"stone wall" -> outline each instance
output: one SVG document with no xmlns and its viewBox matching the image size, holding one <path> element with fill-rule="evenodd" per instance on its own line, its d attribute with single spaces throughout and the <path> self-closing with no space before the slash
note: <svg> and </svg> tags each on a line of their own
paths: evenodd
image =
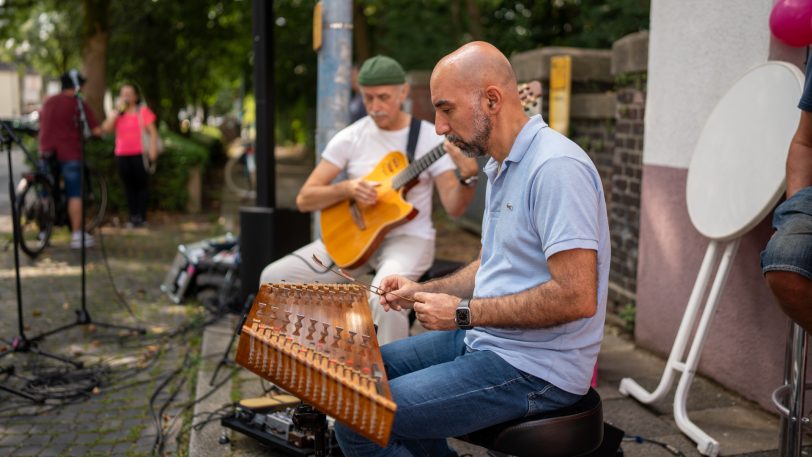
<svg viewBox="0 0 812 457">
<path fill-rule="evenodd" d="M 640 215 L 640 204 L 646 92 L 646 75 L 648 55 L 648 31 L 631 34 L 619 40 L 613 45 L 612 72 L 614 77 L 616 102 L 613 159 L 612 163 L 611 198 L 608 208 L 611 231 L 612 258 L 610 272 L 609 308 L 617 312 L 636 302 L 636 294 Z"/>
<path fill-rule="evenodd" d="M 547 47 L 512 55 L 510 60 L 520 82 L 538 80 L 542 83 L 544 100 L 542 114 L 546 120 L 549 106 L 549 87 L 550 61 L 552 57 L 566 55 L 571 57 L 571 88 L 570 129 L 567 135 L 585 150 L 596 165 L 604 185 L 604 189 L 608 203 L 611 192 L 611 183 L 615 102 L 612 90 L 611 61 L 612 53 L 608 50 L 561 47 Z"/>
</svg>

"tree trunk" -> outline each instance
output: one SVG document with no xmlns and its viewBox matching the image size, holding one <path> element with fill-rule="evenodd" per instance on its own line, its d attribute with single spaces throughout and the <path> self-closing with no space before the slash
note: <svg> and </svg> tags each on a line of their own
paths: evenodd
<svg viewBox="0 0 812 457">
<path fill-rule="evenodd" d="M 354 51 L 353 62 L 360 66 L 364 61 L 370 57 L 371 52 L 369 38 L 369 28 L 363 10 L 363 5 L 359 0 L 355 0 L 353 10 L 353 37 Z"/>
<path fill-rule="evenodd" d="M 473 40 L 480 40 L 483 38 L 484 34 L 482 26 L 481 12 L 478 3 L 474 0 L 466 0 L 466 10 L 468 18 L 468 25 L 471 36 Z"/>
<path fill-rule="evenodd" d="M 106 63 L 108 39 L 108 34 L 105 32 L 99 32 L 94 35 L 90 36 L 85 42 L 82 55 L 83 65 L 83 71 L 87 78 L 87 82 L 84 88 L 85 99 L 99 123 L 104 119 L 105 115 L 103 106 L 103 102 L 106 85 Z"/>
<path fill-rule="evenodd" d="M 109 12 L 110 0 L 83 0 L 84 16 L 82 53 L 83 71 L 87 77 L 87 82 L 85 86 L 85 99 L 100 123 L 104 118 L 103 101 L 106 85 L 106 71 L 109 23 Z"/>
</svg>

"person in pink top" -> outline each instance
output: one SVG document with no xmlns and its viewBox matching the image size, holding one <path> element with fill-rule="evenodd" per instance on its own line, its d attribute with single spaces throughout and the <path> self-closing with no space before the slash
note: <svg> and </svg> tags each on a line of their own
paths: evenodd
<svg viewBox="0 0 812 457">
<path fill-rule="evenodd" d="M 115 132 L 115 152 L 118 171 L 124 185 L 129 212 L 129 226 L 140 227 L 146 223 L 146 214 L 148 202 L 148 175 L 143 157 L 145 150 L 151 162 L 157 159 L 157 141 L 156 116 L 146 105 L 141 103 L 141 96 L 136 87 L 130 84 L 126 84 L 121 87 L 116 109 L 104 122 L 102 127 L 105 132 Z M 143 133 L 148 134 L 148 144 L 143 144 Z"/>
</svg>

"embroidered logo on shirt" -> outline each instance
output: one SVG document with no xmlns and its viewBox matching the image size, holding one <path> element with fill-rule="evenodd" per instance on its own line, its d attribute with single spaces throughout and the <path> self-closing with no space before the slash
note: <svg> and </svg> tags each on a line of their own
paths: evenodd
<svg viewBox="0 0 812 457">
<path fill-rule="evenodd" d="M 512 203 L 508 202 L 507 201 L 506 206 L 507 209 L 512 211 L 513 207 Z"/>
</svg>

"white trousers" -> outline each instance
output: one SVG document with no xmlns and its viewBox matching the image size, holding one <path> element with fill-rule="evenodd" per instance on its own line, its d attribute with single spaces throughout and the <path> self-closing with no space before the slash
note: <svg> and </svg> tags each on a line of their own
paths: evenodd
<svg viewBox="0 0 812 457">
<path fill-rule="evenodd" d="M 378 249 L 363 266 L 348 271 L 354 278 L 375 270 L 375 275 L 371 283 L 376 286 L 388 275 L 398 274 L 417 281 L 433 264 L 435 241 L 412 236 L 401 235 L 386 237 Z M 314 254 L 324 261 L 331 261 L 322 240 L 317 240 L 264 267 L 260 277 L 260 283 L 278 283 L 282 282 L 297 283 L 345 283 L 350 282 L 337 274 L 330 272 L 311 261 Z M 378 325 L 377 336 L 379 344 L 383 345 L 399 339 L 406 338 L 409 334 L 408 310 L 386 312 L 380 304 L 379 295 L 370 292 L 368 296 L 374 325 Z"/>
</svg>

